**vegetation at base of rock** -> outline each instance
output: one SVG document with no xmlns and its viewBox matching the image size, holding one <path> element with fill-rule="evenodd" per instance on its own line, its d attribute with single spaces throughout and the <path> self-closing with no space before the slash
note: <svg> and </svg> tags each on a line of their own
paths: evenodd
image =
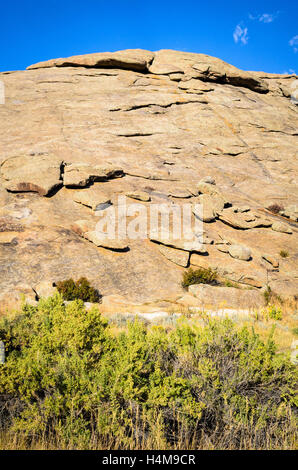
<svg viewBox="0 0 298 470">
<path fill-rule="evenodd" d="M 263 308 L 261 311 L 261 312 L 266 320 L 270 319 L 279 321 L 282 320 L 282 313 L 281 308 L 273 304 L 268 304 L 267 307 Z"/>
<path fill-rule="evenodd" d="M 264 292 L 264 298 L 267 306 L 269 303 L 272 295 L 272 291 L 270 287 L 270 286 L 267 286 L 266 290 Z"/>
<path fill-rule="evenodd" d="M 205 284 L 214 285 L 218 284 L 217 279 L 217 272 L 211 268 L 207 268 L 200 268 L 196 269 L 190 268 L 186 271 L 183 273 L 183 277 L 182 282 L 181 284 L 183 288 L 186 288 L 194 284 Z"/>
<path fill-rule="evenodd" d="M 281 250 L 280 252 L 280 256 L 283 258 L 287 258 L 289 255 L 288 251 L 285 250 Z"/>
<path fill-rule="evenodd" d="M 277 214 L 283 210 L 284 210 L 284 207 L 281 205 L 277 203 L 273 203 L 275 204 L 270 205 L 268 208 L 269 211 L 275 214 Z"/>
<path fill-rule="evenodd" d="M 57 294 L 51 298 L 41 300 L 37 306 L 24 305 L 19 313 L 4 317 L 0 320 L 0 340 L 4 342 L 6 351 L 6 362 L 1 366 L 0 383 L 0 436 L 6 435 L 11 440 L 22 439 L 28 448 L 39 442 L 60 449 L 184 449 L 206 448 L 237 449 L 293 448 L 295 444 L 297 370 L 288 357 L 278 354 L 271 334 L 265 343 L 253 330 L 245 327 L 237 330 L 230 320 L 206 321 L 204 325 L 191 325 L 183 316 L 177 323 L 177 327 L 169 330 L 159 326 L 149 328 L 137 320 L 128 324 L 127 328 L 119 333 L 114 333 L 95 305 L 87 311 L 82 300 L 77 300 L 65 305 L 61 295 Z"/>
<path fill-rule="evenodd" d="M 276 293 L 272 291 L 271 287 L 268 284 L 265 291 L 264 290 L 264 296 L 265 302 L 268 307 L 269 304 L 273 304 L 277 302 L 281 304 L 283 304 L 283 300 L 281 296 L 277 295 Z"/>
<path fill-rule="evenodd" d="M 76 299 L 80 299 L 86 302 L 99 302 L 100 298 L 98 291 L 91 286 L 89 281 L 85 277 L 81 277 L 76 283 L 73 279 L 66 280 L 57 282 L 56 285 L 58 292 L 62 295 L 63 299 L 67 301 L 71 301 Z"/>
</svg>

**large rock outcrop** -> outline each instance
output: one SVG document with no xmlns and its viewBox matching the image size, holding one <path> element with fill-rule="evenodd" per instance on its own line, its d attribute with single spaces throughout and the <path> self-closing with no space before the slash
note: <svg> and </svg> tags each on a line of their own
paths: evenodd
<svg viewBox="0 0 298 470">
<path fill-rule="evenodd" d="M 99 53 L 47 61 L 29 66 L 27 70 L 1 73 L 0 78 L 5 84 L 5 104 L 0 106 L 0 285 L 1 299 L 15 291 L 36 289 L 40 282 L 52 282 L 71 277 L 86 276 L 103 295 L 121 295 L 133 302 L 181 297 L 180 281 L 185 267 L 216 267 L 222 277 L 258 289 L 269 283 L 273 290 L 284 296 L 297 295 L 297 187 L 298 110 L 291 98 L 295 76 L 279 75 L 243 71 L 216 58 L 204 55 L 167 50 L 157 51 L 128 50 L 110 53 Z M 186 240 L 167 240 L 155 234 L 143 239 L 100 240 L 96 228 L 103 207 L 120 212 L 126 194 L 130 204 L 140 203 L 147 211 L 157 203 L 180 207 L 187 203 L 203 227 L 199 247 Z M 280 211 L 270 212 L 269 207 L 280 206 Z M 203 212 L 196 209 L 203 202 Z M 286 251 L 287 256 L 280 256 L 280 251 Z"/>
</svg>

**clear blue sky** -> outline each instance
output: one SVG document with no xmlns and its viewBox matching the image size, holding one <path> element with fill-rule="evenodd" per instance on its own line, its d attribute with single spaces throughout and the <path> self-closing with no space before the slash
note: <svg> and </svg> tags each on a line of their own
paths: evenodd
<svg viewBox="0 0 298 470">
<path fill-rule="evenodd" d="M 259 70 L 278 73 L 294 71 L 298 74 L 298 0 L 247 1 L 235 0 L 227 1 L 209 0 L 122 0 L 5 0 L 1 2 L 0 55 L 0 71 L 20 70 L 33 63 L 47 59 L 94 52 L 111 51 L 129 48 L 140 48 L 152 50 L 165 49 L 172 49 L 209 54 L 220 58 L 244 70 Z"/>
</svg>

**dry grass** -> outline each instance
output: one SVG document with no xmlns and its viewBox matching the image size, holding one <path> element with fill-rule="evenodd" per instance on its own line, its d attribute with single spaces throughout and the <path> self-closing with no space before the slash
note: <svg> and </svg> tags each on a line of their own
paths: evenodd
<svg viewBox="0 0 298 470">
<path fill-rule="evenodd" d="M 297 430 L 294 424 L 290 433 L 288 428 L 286 433 L 280 435 L 280 440 L 279 445 L 271 438 L 275 433 L 275 429 L 269 429 L 264 441 L 260 447 L 252 436 L 254 433 L 248 428 L 246 433 L 242 433 L 237 446 L 231 445 L 231 430 L 227 435 L 216 428 L 211 435 L 203 432 L 199 441 L 187 440 L 182 429 L 180 437 L 176 443 L 171 445 L 165 445 L 162 434 L 158 432 L 158 423 L 154 439 L 150 438 L 144 439 L 135 446 L 124 449 L 122 444 L 115 439 L 90 442 L 87 450 L 170 450 L 174 451 L 179 450 L 216 450 L 220 449 L 229 450 L 265 450 L 298 450 L 298 445 L 296 436 Z M 81 447 L 79 446 L 67 445 L 63 442 L 57 441 L 54 436 L 45 436 L 41 439 L 37 440 L 33 440 L 29 443 L 25 438 L 19 435 L 0 433 L 0 450 L 86 450 L 85 446 Z M 232 432 L 232 435 L 238 436 L 239 428 L 236 427 Z M 215 440 L 217 443 L 216 448 L 213 443 Z"/>
</svg>

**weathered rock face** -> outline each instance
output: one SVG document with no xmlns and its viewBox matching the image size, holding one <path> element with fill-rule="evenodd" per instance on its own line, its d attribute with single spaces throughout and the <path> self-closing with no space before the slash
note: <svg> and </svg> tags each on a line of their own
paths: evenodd
<svg viewBox="0 0 298 470">
<path fill-rule="evenodd" d="M 176 298 L 182 294 L 180 283 L 183 270 L 190 265 L 217 268 L 223 277 L 258 288 L 268 283 L 281 295 L 297 295 L 297 214 L 298 194 L 295 179 L 297 174 L 298 122 L 297 108 L 291 100 L 291 84 L 296 77 L 242 71 L 218 59 L 204 55 L 164 50 L 156 52 L 129 50 L 110 53 L 100 53 L 53 60 L 36 64 L 23 71 L 1 73 L 0 78 L 5 84 L 5 104 L 0 106 L 0 289 L 3 298 L 13 292 L 35 292 L 41 282 L 50 283 L 70 277 L 86 276 L 103 295 L 121 295 L 131 301 L 141 301 Z M 203 211 L 198 215 L 204 226 L 200 247 L 185 239 L 165 240 L 157 234 L 141 239 L 100 240 L 95 230 L 100 217 L 100 207 L 107 203 L 118 212 L 122 209 L 119 197 L 126 194 L 131 205 L 137 203 L 146 210 L 157 204 L 183 207 L 187 203 L 196 214 L 195 204 L 203 203 Z M 285 209 L 276 216 L 265 209 L 275 202 Z M 280 250 L 286 250 L 290 256 L 281 258 Z"/>
<path fill-rule="evenodd" d="M 92 67 L 90 68 L 100 67 L 98 68 L 108 67 L 146 72 L 150 63 L 151 63 L 154 57 L 154 53 L 148 51 L 136 49 L 138 50 L 126 50 L 112 53 L 108 52 L 102 53 L 97 53 L 85 55 L 74 56 L 66 58 L 59 58 L 35 64 L 28 67 L 28 69 L 44 68 L 56 66 L 56 67 L 75 66 Z"/>
<path fill-rule="evenodd" d="M 253 309 L 261 307 L 264 305 L 264 298 L 261 292 L 253 290 L 242 289 L 231 287 L 217 287 L 200 284 L 189 286 L 189 292 L 197 298 L 201 305 L 207 308 L 224 308 L 224 307 Z"/>
</svg>

